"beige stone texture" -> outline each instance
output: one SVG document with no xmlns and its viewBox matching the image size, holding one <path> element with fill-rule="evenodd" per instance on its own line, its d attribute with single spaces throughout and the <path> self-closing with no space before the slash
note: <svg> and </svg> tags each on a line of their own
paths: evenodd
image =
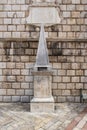
<svg viewBox="0 0 87 130">
<path fill-rule="evenodd" d="M 15 95 L 15 89 L 8 89 L 7 91 L 7 95 Z"/>
<path fill-rule="evenodd" d="M 12 86 L 13 90 L 14 89 L 20 88 L 20 83 L 13 83 Z"/>
<path fill-rule="evenodd" d="M 29 15 L 29 9 L 30 1 L 28 0 L 27 1 L 23 0 L 0 0 L 0 102 L 4 101 L 5 102 L 16 102 L 18 101 L 23 102 L 21 101 L 26 102 L 24 101 L 30 102 L 33 96 L 33 88 L 34 90 L 32 70 L 33 69 L 36 58 L 36 54 L 37 50 L 38 42 L 40 27 L 31 26 L 26 24 L 26 19 Z M 55 102 L 66 102 L 64 101 L 73 102 L 80 102 L 80 98 L 79 89 L 83 88 L 87 89 L 87 84 L 86 86 L 87 78 L 87 42 L 87 29 L 86 31 L 87 21 L 86 15 L 87 7 L 87 0 L 59 0 L 57 1 L 61 10 L 60 10 L 59 14 L 61 17 L 61 21 L 58 25 L 54 25 L 51 27 L 45 27 L 46 33 L 47 43 L 49 51 L 49 58 L 53 68 L 54 72 L 52 78 L 52 93 L 55 100 Z M 11 42 L 12 43 L 14 44 L 12 50 L 12 46 Z M 46 17 L 48 17 L 48 13 L 46 13 Z M 52 3 L 54 1 L 48 0 Z M 46 5 L 48 4 L 47 2 Z"/>
<path fill-rule="evenodd" d="M 70 77 L 65 76 L 64 78 L 63 76 L 63 80 L 62 78 L 63 82 L 70 82 Z"/>
<path fill-rule="evenodd" d="M 31 112 L 44 112 L 42 111 L 49 113 L 50 112 L 54 112 L 54 103 L 37 103 L 39 104 L 35 103 L 31 103 Z M 46 107 L 47 105 L 47 109 Z"/>
<path fill-rule="evenodd" d="M 79 77 L 72 77 L 72 82 L 79 82 Z"/>
<path fill-rule="evenodd" d="M 70 76 L 74 75 L 75 77 L 75 70 L 67 70 L 67 75 Z"/>
<path fill-rule="evenodd" d="M 70 95 L 70 90 L 62 90 L 62 95 Z"/>
</svg>

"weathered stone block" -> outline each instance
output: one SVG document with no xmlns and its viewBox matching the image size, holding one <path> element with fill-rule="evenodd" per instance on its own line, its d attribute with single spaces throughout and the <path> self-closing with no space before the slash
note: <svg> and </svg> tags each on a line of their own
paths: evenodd
<svg viewBox="0 0 87 130">
<path fill-rule="evenodd" d="M 3 96 L 0 96 L 0 102 L 4 101 L 3 100 Z"/>
<path fill-rule="evenodd" d="M 78 90 L 71 90 L 71 94 L 74 96 L 79 96 L 80 95 L 80 91 Z"/>
<path fill-rule="evenodd" d="M 65 32 L 59 32 L 58 37 L 61 38 L 66 39 L 67 37 L 67 33 Z"/>
<path fill-rule="evenodd" d="M 87 4 L 87 1 L 86 0 L 82 0 L 81 3 L 83 4 Z"/>
<path fill-rule="evenodd" d="M 25 30 L 25 26 L 23 25 L 17 25 L 17 31 L 24 31 Z"/>
<path fill-rule="evenodd" d="M 20 88 L 20 83 L 12 83 L 12 88 L 16 89 L 19 88 Z"/>
<path fill-rule="evenodd" d="M 2 69 L 0 69 L 0 75 L 2 75 Z"/>
<path fill-rule="evenodd" d="M 58 96 L 58 102 L 62 102 L 60 103 L 65 102 L 66 102 L 66 97 L 64 96 Z"/>
<path fill-rule="evenodd" d="M 29 82 L 33 82 L 33 77 L 31 76 L 25 76 L 25 81 Z"/>
<path fill-rule="evenodd" d="M 77 32 L 75 31 L 79 32 L 80 30 L 80 26 L 76 26 L 78 25 L 74 26 L 76 25 L 72 26 L 72 31 L 74 31 Z"/>
<path fill-rule="evenodd" d="M 15 82 L 16 81 L 16 77 L 14 76 L 7 76 L 7 81 L 11 82 Z"/>
<path fill-rule="evenodd" d="M 66 70 L 58 70 L 58 74 L 59 76 L 66 75 Z"/>
<path fill-rule="evenodd" d="M 21 75 L 29 75 L 29 70 L 27 69 L 22 69 L 21 71 Z"/>
<path fill-rule="evenodd" d="M 57 83 L 52 83 L 52 89 L 57 89 Z"/>
<path fill-rule="evenodd" d="M 7 4 L 7 0 L 2 0 L 4 1 L 0 1 L 0 4 Z"/>
<path fill-rule="evenodd" d="M 58 90 L 53 90 L 53 95 L 58 96 L 60 95 L 61 97 L 62 91 L 57 89 Z"/>
<path fill-rule="evenodd" d="M 11 96 L 4 96 L 3 98 L 3 102 L 11 102 L 12 100 Z"/>
<path fill-rule="evenodd" d="M 76 24 L 76 19 L 67 19 L 67 23 L 71 25 L 74 24 Z"/>
<path fill-rule="evenodd" d="M 15 38 L 20 38 L 20 32 L 12 32 L 12 37 Z"/>
<path fill-rule="evenodd" d="M 0 32 L 0 38 L 3 38 L 3 32 Z"/>
<path fill-rule="evenodd" d="M 4 68 L 2 69 L 6 68 L 6 63 L 5 62 L 1 62 L 0 64 L 0 68 Z"/>
<path fill-rule="evenodd" d="M 48 35 L 50 37 L 57 37 L 58 36 L 57 32 L 49 32 Z"/>
<path fill-rule="evenodd" d="M 24 69 L 24 63 L 16 63 L 16 68 L 23 69 Z"/>
<path fill-rule="evenodd" d="M 21 97 L 19 96 L 12 96 L 12 102 L 17 102 L 21 101 Z"/>
<path fill-rule="evenodd" d="M 8 89 L 7 91 L 7 95 L 15 95 L 15 89 Z"/>
<path fill-rule="evenodd" d="M 16 31 L 16 25 L 8 25 L 8 31 Z"/>
<path fill-rule="evenodd" d="M 76 19 L 78 25 L 84 24 L 84 19 L 80 18 Z"/>
<path fill-rule="evenodd" d="M 17 10 L 18 12 L 20 9 L 20 5 L 12 5 L 12 10 L 15 11 Z"/>
<path fill-rule="evenodd" d="M 27 88 L 25 91 L 25 94 L 26 96 L 33 95 L 33 90 L 31 89 L 28 90 Z"/>
<path fill-rule="evenodd" d="M 75 100 L 74 96 L 67 96 L 66 98 L 67 102 L 74 102 Z"/>
<path fill-rule="evenodd" d="M 67 83 L 67 89 L 71 90 L 76 88 L 76 84 L 74 83 Z"/>
<path fill-rule="evenodd" d="M 66 77 L 68 76 L 62 78 L 63 82 L 70 82 L 70 77 Z"/>
<path fill-rule="evenodd" d="M 13 69 L 12 71 L 12 75 L 20 75 L 20 70 L 18 69 Z"/>
<path fill-rule="evenodd" d="M 70 81 L 75 82 L 79 82 L 80 78 L 79 80 L 79 77 L 72 77 L 72 80 Z"/>
<path fill-rule="evenodd" d="M 87 81 L 87 77 L 82 76 L 81 78 L 81 82 L 85 83 Z"/>
<path fill-rule="evenodd" d="M 6 95 L 6 89 L 0 89 L 0 94 L 1 96 Z"/>
<path fill-rule="evenodd" d="M 72 4 L 68 5 L 67 4 L 67 9 L 68 11 L 72 11 L 75 10 L 75 5 L 74 4 L 70 5 Z"/>
<path fill-rule="evenodd" d="M 4 20 L 4 24 L 11 24 L 11 19 L 9 18 L 5 18 Z"/>
<path fill-rule="evenodd" d="M 24 82 L 25 79 L 24 76 L 17 76 L 17 81 L 20 82 Z"/>
<path fill-rule="evenodd" d="M 6 12 L 0 12 L 0 18 L 6 18 L 7 16 Z"/>
<path fill-rule="evenodd" d="M 67 75 L 70 76 L 75 75 L 75 70 L 67 70 Z"/>
<path fill-rule="evenodd" d="M 80 63 L 72 63 L 72 69 L 80 69 Z"/>
<path fill-rule="evenodd" d="M 70 0 L 65 0 L 61 2 L 64 4 L 71 4 L 73 2 Z"/>
<path fill-rule="evenodd" d="M 55 83 L 59 82 L 62 82 L 62 80 L 61 76 L 54 76 L 53 78 L 53 82 L 57 82 Z"/>
<path fill-rule="evenodd" d="M 66 11 L 66 5 L 61 5 L 60 8 L 61 6 L 61 10 Z"/>
<path fill-rule="evenodd" d="M 25 89 L 28 88 L 29 90 L 30 86 L 29 83 L 21 83 L 21 88 Z"/>
<path fill-rule="evenodd" d="M 2 86 L 3 89 L 11 89 L 12 88 L 12 84 L 10 83 L 3 82 L 1 86 Z"/>
<path fill-rule="evenodd" d="M 81 69 L 87 69 L 87 63 L 82 63 L 81 65 Z"/>
<path fill-rule="evenodd" d="M 25 102 L 30 102 L 29 96 L 21 96 L 21 102 L 27 103 Z"/>
<path fill-rule="evenodd" d="M 14 70 L 15 66 L 15 63 L 13 63 L 7 62 L 7 68 L 12 69 L 13 68 Z"/>
<path fill-rule="evenodd" d="M 67 56 L 67 62 L 75 62 L 75 56 Z"/>
<path fill-rule="evenodd" d="M 69 63 L 62 63 L 62 69 L 71 69 L 71 64 Z"/>
<path fill-rule="evenodd" d="M 80 0 L 72 0 L 72 4 L 80 4 Z"/>
<path fill-rule="evenodd" d="M 62 90 L 62 95 L 70 95 L 70 93 L 71 95 L 70 90 Z"/>
<path fill-rule="evenodd" d="M 29 62 L 29 56 L 21 56 L 21 62 Z"/>
<path fill-rule="evenodd" d="M 0 5 L 0 11 L 3 11 L 3 5 L 4 4 Z"/>
<path fill-rule="evenodd" d="M 84 71 L 82 70 L 76 70 L 76 75 L 81 76 L 82 75 L 83 76 L 84 75 Z"/>
<path fill-rule="evenodd" d="M 65 83 L 58 83 L 58 89 L 62 89 L 60 90 L 65 89 L 67 88 Z"/>
<path fill-rule="evenodd" d="M 16 95 L 21 96 L 19 95 L 24 95 L 24 89 L 16 89 Z"/>
<path fill-rule="evenodd" d="M 61 69 L 61 63 L 53 63 L 53 68 L 57 69 Z"/>
<path fill-rule="evenodd" d="M 47 113 L 52 112 L 54 112 L 54 103 L 48 103 L 50 102 L 44 103 L 46 102 L 42 103 L 38 102 L 40 103 L 33 103 L 32 101 L 31 106 L 31 112 L 49 112 Z M 46 108 L 46 106 L 47 106 L 47 107 Z"/>
<path fill-rule="evenodd" d="M 76 5 L 76 9 L 81 11 L 84 10 L 84 5 Z"/>
<path fill-rule="evenodd" d="M 67 18 L 65 17 L 70 17 L 70 12 L 67 11 L 66 13 L 64 10 L 63 15 L 63 17 Z"/>
<path fill-rule="evenodd" d="M 84 57 L 83 56 L 80 56 L 76 57 L 76 62 L 84 62 Z"/>
<path fill-rule="evenodd" d="M 78 102 L 79 104 L 80 100 L 80 96 L 75 96 L 75 102 Z"/>
<path fill-rule="evenodd" d="M 67 32 L 71 30 L 71 26 L 67 25 L 63 25 L 63 31 L 67 31 Z"/>
<path fill-rule="evenodd" d="M 76 89 L 78 89 L 82 88 L 83 90 L 83 85 L 84 87 L 83 83 L 76 83 Z"/>
</svg>

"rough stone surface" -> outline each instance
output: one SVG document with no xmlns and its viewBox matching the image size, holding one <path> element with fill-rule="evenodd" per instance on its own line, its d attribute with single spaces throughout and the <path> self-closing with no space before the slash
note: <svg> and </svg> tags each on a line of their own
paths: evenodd
<svg viewBox="0 0 87 130">
<path fill-rule="evenodd" d="M 57 0 L 57 4 L 59 4 L 60 10 L 61 20 L 60 24 L 51 26 L 52 27 L 45 27 L 45 34 L 47 38 L 48 36 L 47 42 L 48 50 L 50 65 L 52 65 L 54 72 L 52 78 L 52 94 L 55 100 L 55 102 L 80 102 L 80 97 L 79 88 L 83 88 L 87 89 L 87 84 L 86 86 L 87 78 L 87 71 L 86 73 L 87 67 L 87 32 L 86 28 L 87 22 L 87 0 Z M 36 55 L 37 51 L 38 41 L 35 39 L 39 37 L 39 35 L 40 27 L 39 27 L 32 26 L 24 24 L 26 23 L 26 19 L 29 15 L 29 11 L 28 8 L 32 1 L 28 0 L 0 0 L 0 102 L 8 102 L 25 101 L 25 99 L 29 103 L 33 96 L 33 87 L 34 89 L 33 82 L 32 69 L 34 65 L 36 59 Z M 52 0 L 47 0 L 47 5 L 49 5 L 49 2 L 55 2 Z M 37 0 L 40 4 L 41 0 Z M 64 95 L 63 92 L 67 92 Z M 24 41 L 22 41 L 23 39 L 24 37 Z M 20 91 L 16 91 L 16 89 L 18 90 Z"/>
<path fill-rule="evenodd" d="M 7 103 L 0 103 L 0 129 L 3 130 L 16 130 L 14 129 L 21 130 L 45 130 L 43 129 L 48 130 L 82 130 L 87 129 L 87 104 L 77 104 L 65 103 L 59 104 L 61 103 L 55 104 L 55 109 L 54 113 L 30 113 L 29 110 L 29 104 L 27 103 L 20 103 L 22 104 L 17 103 L 11 104 L 12 103 L 5 104 Z"/>
</svg>

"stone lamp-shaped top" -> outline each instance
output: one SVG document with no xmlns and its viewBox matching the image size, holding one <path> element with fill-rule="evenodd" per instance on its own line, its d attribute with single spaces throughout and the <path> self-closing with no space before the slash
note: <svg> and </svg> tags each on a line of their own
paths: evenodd
<svg viewBox="0 0 87 130">
<path fill-rule="evenodd" d="M 59 5 L 55 3 L 55 0 L 33 0 L 31 4 L 29 6 L 29 10 L 28 8 L 29 12 L 29 15 L 26 19 L 26 24 L 30 24 L 38 26 L 40 26 L 42 22 L 44 25 L 45 26 L 49 26 L 60 23 L 61 20 L 60 11 Z"/>
<path fill-rule="evenodd" d="M 47 47 L 45 35 L 44 26 L 45 25 L 41 24 L 41 28 L 40 35 L 38 48 L 37 53 L 36 59 L 35 68 L 39 69 L 38 70 L 42 68 L 43 69 L 48 69 L 50 67 L 49 64 L 48 52 Z"/>
</svg>

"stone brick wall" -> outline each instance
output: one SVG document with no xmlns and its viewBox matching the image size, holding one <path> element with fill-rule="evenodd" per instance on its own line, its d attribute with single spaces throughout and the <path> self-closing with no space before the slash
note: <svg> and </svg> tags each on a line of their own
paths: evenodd
<svg viewBox="0 0 87 130">
<path fill-rule="evenodd" d="M 48 28 L 46 31 L 46 35 L 49 37 L 67 39 L 74 38 L 72 39 L 83 38 L 87 38 L 87 32 L 86 34 L 87 28 L 86 30 L 87 22 L 87 0 L 55 0 L 59 5 L 60 9 L 61 23 L 58 25 L 51 27 L 53 28 Z M 29 37 L 33 38 L 37 38 L 39 35 L 39 29 L 32 26 L 26 25 L 26 18 L 28 17 L 29 13 L 29 5 L 31 0 L 1 0 L 0 3 L 0 38 L 29 38 Z"/>
<path fill-rule="evenodd" d="M 87 78 L 87 0 L 57 0 L 57 3 L 58 1 L 60 7 L 61 23 L 57 25 L 51 27 L 47 27 L 45 28 L 48 44 L 50 62 L 52 65 L 54 71 L 52 79 L 52 93 L 56 102 L 66 102 L 64 101 L 73 102 L 79 102 L 80 100 L 80 95 L 79 89 L 82 88 L 87 88 L 86 82 Z M 29 102 L 31 99 L 33 95 L 33 77 L 31 72 L 33 68 L 35 62 L 38 43 L 38 40 L 40 28 L 34 26 L 26 25 L 26 18 L 28 15 L 28 7 L 30 3 L 30 0 L 0 0 L 0 101 L 7 102 L 15 102 L 19 101 L 24 102 Z"/>
<path fill-rule="evenodd" d="M 55 102 L 66 102 L 64 101 L 73 102 L 79 102 L 80 100 L 80 93 L 79 88 L 83 88 L 87 89 L 87 82 L 86 84 L 87 76 L 87 43 L 83 41 L 76 42 L 74 41 L 48 41 L 49 59 L 54 71 L 52 79 L 52 92 L 55 99 Z M 33 77 L 31 72 L 33 68 L 35 62 L 36 54 L 38 43 L 37 41 L 31 42 L 33 41 L 27 42 L 12 42 L 8 41 L 10 42 L 0 42 L 0 101 L 9 102 L 11 101 L 16 102 L 14 101 L 28 102 L 30 101 L 33 95 Z"/>
</svg>

